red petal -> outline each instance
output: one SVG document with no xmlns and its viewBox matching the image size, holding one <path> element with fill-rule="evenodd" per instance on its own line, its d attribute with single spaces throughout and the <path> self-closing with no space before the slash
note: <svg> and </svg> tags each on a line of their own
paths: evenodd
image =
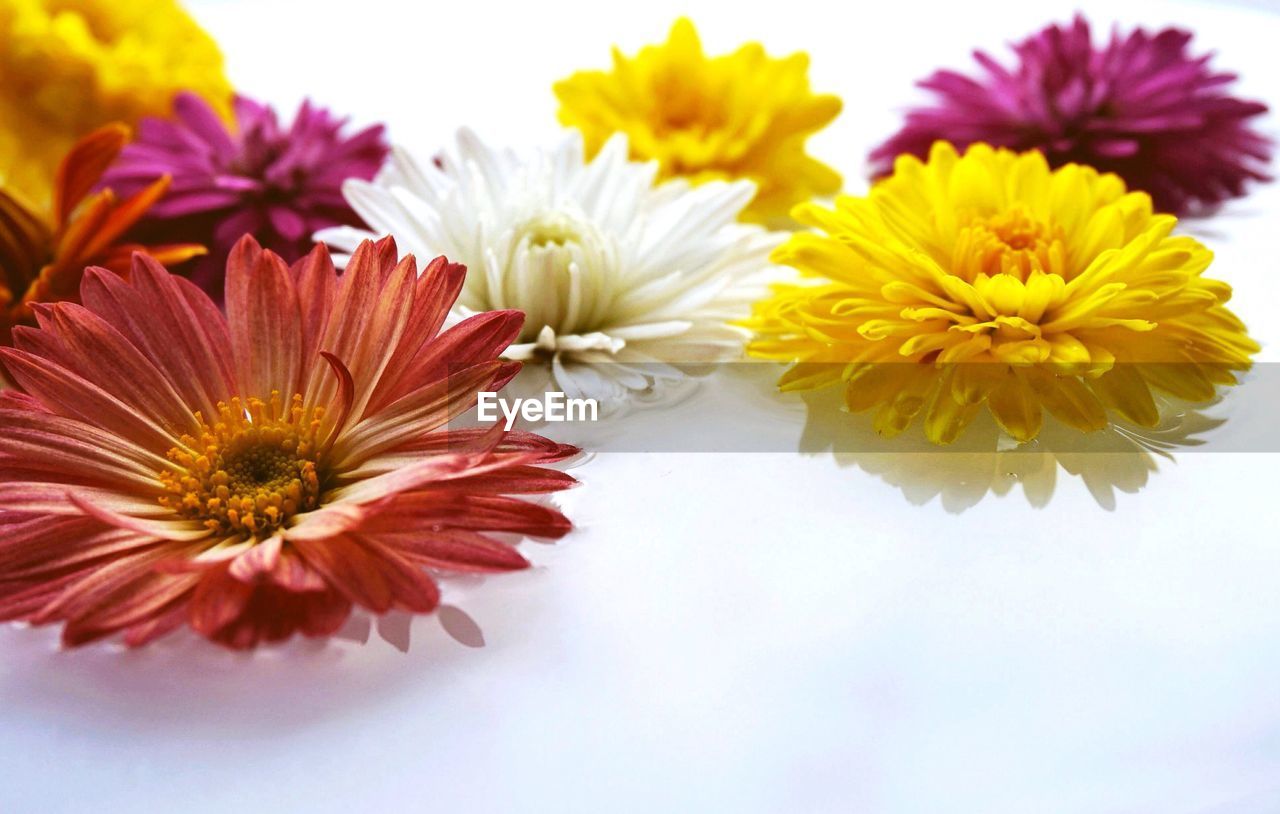
<svg viewBox="0 0 1280 814">
<path fill-rule="evenodd" d="M 48 359 L 14 348 L 0 348 L 0 357 L 9 374 L 25 390 L 55 412 L 102 428 L 158 454 L 164 455 L 176 442 L 174 435 L 134 408 L 123 403 L 119 398 Z M 15 331 L 15 344 L 23 345 L 22 338 L 28 334 Z"/>
<path fill-rule="evenodd" d="M 374 414 L 417 387 L 417 382 L 410 374 L 413 366 L 412 362 L 424 345 L 434 338 L 445 320 L 463 285 L 466 271 L 464 266 L 448 263 L 441 256 L 427 266 L 417 280 L 413 296 L 414 304 L 399 345 L 387 364 L 387 368 L 367 409 L 368 414 Z"/>
<path fill-rule="evenodd" d="M 233 578 L 251 584 L 257 582 L 260 576 L 269 573 L 275 569 L 280 562 L 283 540 L 278 536 L 273 536 L 251 546 L 248 550 L 233 559 L 229 565 L 228 572 Z"/>
<path fill-rule="evenodd" d="M 244 611 L 255 590 L 254 586 L 233 578 L 224 571 L 207 575 L 197 584 L 190 601 L 187 615 L 192 628 L 206 637 L 212 637 Z"/>
<path fill-rule="evenodd" d="M 468 477 L 456 481 L 452 486 L 461 490 L 476 492 L 489 492 L 503 494 L 528 494 L 553 492 L 575 487 L 579 484 L 578 480 L 567 473 L 535 466 L 522 465 L 507 467 L 496 471 Z"/>
<path fill-rule="evenodd" d="M 386 545 L 394 548 L 413 561 L 425 566 L 462 571 L 493 572 L 524 569 L 531 564 L 513 547 L 488 538 L 481 534 L 463 529 L 423 530 L 411 533 L 392 535 L 387 533 L 379 534 L 378 538 Z"/>
<path fill-rule="evenodd" d="M 185 622 L 188 612 L 186 602 L 178 602 L 171 608 L 143 622 L 133 625 L 125 630 L 124 641 L 127 646 L 134 648 L 141 647 L 175 630 Z"/>
<path fill-rule="evenodd" d="M 151 572 L 118 589 L 119 598 L 110 605 L 70 620 L 63 629 L 62 642 L 68 646 L 78 646 L 112 634 L 124 629 L 167 615 L 178 605 L 183 604 L 200 577 L 193 575 L 167 575 Z"/>
<path fill-rule="evenodd" d="M 474 405 L 479 392 L 488 387 L 502 367 L 500 363 L 491 361 L 473 366 L 442 379 L 438 379 L 409 394 L 384 410 L 347 431 L 334 449 L 338 466 L 350 466 L 444 425 Z"/>
<path fill-rule="evenodd" d="M 309 364 L 319 351 L 319 342 L 325 334 L 336 294 L 337 274 L 326 246 L 318 243 L 310 253 L 291 268 L 298 294 L 302 324 L 302 359 Z"/>
<path fill-rule="evenodd" d="M 198 431 L 189 405 L 185 403 L 168 376 L 111 324 L 84 306 L 65 302 L 36 306 L 36 314 L 42 330 L 55 336 L 62 347 L 57 362 L 108 392 L 137 411 L 151 418 L 177 436 Z"/>
<path fill-rule="evenodd" d="M 169 273 L 152 258 L 140 254 L 134 256 L 130 280 L 100 269 L 88 269 L 82 284 L 81 297 L 85 306 L 112 324 L 162 370 L 189 409 L 199 409 L 207 416 L 216 415 L 216 403 L 228 401 L 235 388 L 228 331 L 225 318 L 207 295 L 188 281 Z"/>
<path fill-rule="evenodd" d="M 325 444 L 325 448 L 330 448 L 345 428 L 351 413 L 352 403 L 354 396 L 354 382 L 352 374 L 345 364 L 335 356 L 325 351 L 321 351 L 321 356 L 333 372 L 338 384 L 337 401 L 339 408 L 337 415 L 333 419 L 333 425 Z"/>
<path fill-rule="evenodd" d="M 436 380 L 468 366 L 497 358 L 519 335 L 525 318 L 523 311 L 490 311 L 471 317 L 456 325 L 425 346 L 416 358 L 412 368 L 404 377 L 404 387 L 412 389 Z"/>
<path fill-rule="evenodd" d="M 416 612 L 431 612 L 439 602 L 438 588 L 422 569 L 409 563 L 396 554 L 366 540 L 349 537 L 335 537 L 322 541 L 299 541 L 297 546 L 304 559 L 332 585 L 355 602 L 377 613 L 383 613 L 394 607 Z"/>
<path fill-rule="evenodd" d="M 228 264 L 225 293 L 228 323 L 239 381 L 245 392 L 265 398 L 276 389 L 287 399 L 300 390 L 302 366 L 302 326 L 298 296 L 289 267 L 274 252 L 258 252 L 256 263 L 237 262 Z M 250 247 L 242 240 L 237 249 Z"/>
</svg>

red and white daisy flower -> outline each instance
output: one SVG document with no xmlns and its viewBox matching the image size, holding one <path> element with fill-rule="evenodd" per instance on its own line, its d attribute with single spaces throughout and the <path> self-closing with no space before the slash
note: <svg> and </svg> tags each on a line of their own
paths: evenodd
<svg viewBox="0 0 1280 814">
<path fill-rule="evenodd" d="M 444 426 L 474 403 L 478 392 L 499 389 L 519 368 L 497 357 L 520 334 L 524 315 L 513 310 L 482 314 L 439 332 L 462 286 L 465 268 L 438 258 L 419 273 L 412 255 L 398 261 L 392 240 L 361 244 L 340 279 L 322 246 L 291 267 L 246 237 L 228 259 L 226 316 L 193 284 L 138 253 L 128 279 L 99 268 L 86 272 L 79 301 L 35 306 L 38 327 L 14 329 L 14 347 L 0 350 L 0 359 L 19 388 L 0 396 L 0 619 L 63 624 L 63 643 L 74 646 L 120 632 L 129 645 L 141 645 L 185 623 L 214 641 L 239 649 L 301 633 L 316 637 L 336 632 L 356 604 L 372 611 L 432 612 L 440 598 L 430 570 L 501 571 L 529 565 L 517 550 L 490 535 L 505 532 L 557 539 L 571 528 L 562 513 L 520 496 L 566 489 L 574 478 L 544 466 L 577 452 L 535 435 Z"/>
</svg>

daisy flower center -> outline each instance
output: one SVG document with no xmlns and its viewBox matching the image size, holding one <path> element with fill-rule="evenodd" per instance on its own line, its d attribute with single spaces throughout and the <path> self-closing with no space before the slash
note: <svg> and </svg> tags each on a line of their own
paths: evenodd
<svg viewBox="0 0 1280 814">
<path fill-rule="evenodd" d="M 198 412 L 199 436 L 186 436 L 167 455 L 177 468 L 160 476 L 166 492 L 159 502 L 182 517 L 201 520 L 212 530 L 227 535 L 256 536 L 277 529 L 296 514 L 314 509 L 319 505 L 320 486 L 319 459 L 322 409 L 304 409 L 301 395 L 294 395 L 286 409 L 278 392 L 273 392 L 269 400 L 233 398 L 230 404 L 220 403 L 218 415 L 212 425 Z"/>
</svg>

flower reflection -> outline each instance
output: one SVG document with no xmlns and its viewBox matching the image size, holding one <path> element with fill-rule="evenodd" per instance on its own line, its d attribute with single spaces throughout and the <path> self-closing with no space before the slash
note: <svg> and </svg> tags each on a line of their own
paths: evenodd
<svg viewBox="0 0 1280 814">
<path fill-rule="evenodd" d="M 922 435 L 909 433 L 888 440 L 876 434 L 868 417 L 841 412 L 839 391 L 819 391 L 805 394 L 807 416 L 799 451 L 806 453 L 832 453 L 839 466 L 855 466 L 899 489 L 911 504 L 924 505 L 939 497 L 942 507 L 952 513 L 964 512 L 990 495 L 1006 496 L 1020 487 L 1029 504 L 1039 509 L 1048 505 L 1057 487 L 1059 470 L 1082 481 L 1092 498 L 1104 509 L 1115 510 L 1118 493 L 1134 494 L 1144 488 L 1159 469 L 1160 461 L 1174 462 L 1174 452 L 1204 445 L 1203 434 L 1222 425 L 1227 419 L 1206 416 L 1204 404 L 1193 409 L 1173 400 L 1161 405 L 1162 422 L 1153 429 L 1122 422 L 1114 422 L 1104 430 L 1087 434 L 1047 420 L 1039 438 L 1021 445 L 1002 433 L 990 418 L 976 424 L 952 446 L 941 450 Z"/>
</svg>

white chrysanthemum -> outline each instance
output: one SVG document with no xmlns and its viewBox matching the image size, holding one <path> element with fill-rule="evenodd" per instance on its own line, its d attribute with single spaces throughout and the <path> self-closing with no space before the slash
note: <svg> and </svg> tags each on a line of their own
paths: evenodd
<svg viewBox="0 0 1280 814">
<path fill-rule="evenodd" d="M 658 165 L 628 161 L 625 137 L 616 137 L 590 162 L 584 162 L 581 135 L 573 132 L 556 148 L 526 157 L 491 148 L 465 129 L 458 134 L 456 149 L 429 161 L 419 161 L 400 148 L 372 183 L 351 180 L 343 187 L 347 199 L 376 235 L 393 234 L 401 250 L 425 257 L 443 255 L 470 268 L 454 316 L 498 309 L 520 309 L 528 315 L 521 335 L 505 354 L 506 358 L 547 363 L 556 388 L 571 396 L 589 396 L 608 404 L 634 392 L 651 390 L 659 379 L 682 377 L 680 366 L 730 360 L 741 356 L 744 336 L 728 322 L 745 316 L 768 276 L 768 253 L 783 237 L 736 221 L 755 193 L 751 182 L 711 182 L 692 187 L 682 179 L 654 185 Z M 323 231 L 317 237 L 343 252 L 371 233 L 346 227 Z"/>
</svg>

